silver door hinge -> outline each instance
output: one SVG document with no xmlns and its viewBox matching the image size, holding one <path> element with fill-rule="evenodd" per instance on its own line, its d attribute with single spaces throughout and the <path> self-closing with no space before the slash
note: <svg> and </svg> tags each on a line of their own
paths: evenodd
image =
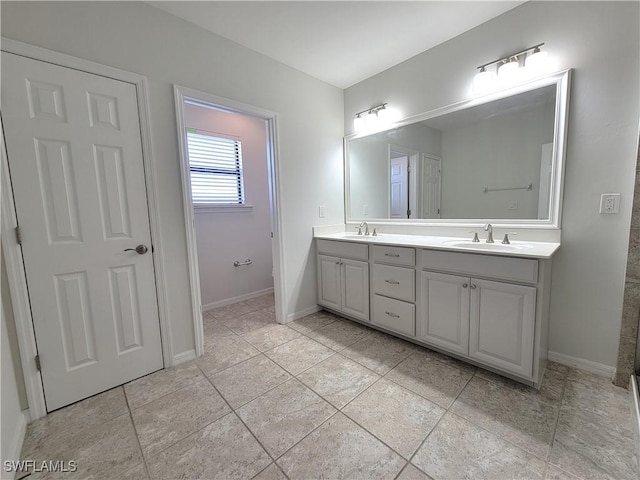
<svg viewBox="0 0 640 480">
<path fill-rule="evenodd" d="M 41 371 L 41 363 L 40 359 L 39 354 L 35 356 L 35 361 L 37 370 L 40 371 Z"/>
<path fill-rule="evenodd" d="M 16 226 L 15 229 L 16 242 L 20 245 L 22 245 L 22 240 L 20 228 L 19 226 Z"/>
</svg>

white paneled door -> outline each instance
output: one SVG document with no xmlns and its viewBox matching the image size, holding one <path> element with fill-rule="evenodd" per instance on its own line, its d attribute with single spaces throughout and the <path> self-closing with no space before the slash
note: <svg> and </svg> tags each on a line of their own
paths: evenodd
<svg viewBox="0 0 640 480">
<path fill-rule="evenodd" d="M 47 409 L 53 410 L 162 368 L 163 364 L 140 131 L 136 87 L 132 84 L 2 52 L 2 117 L 18 221 L 21 230 L 23 254 Z"/>
</svg>

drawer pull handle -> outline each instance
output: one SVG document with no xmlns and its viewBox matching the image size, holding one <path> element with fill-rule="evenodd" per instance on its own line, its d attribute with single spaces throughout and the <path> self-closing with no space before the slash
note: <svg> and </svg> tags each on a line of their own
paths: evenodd
<svg viewBox="0 0 640 480">
<path fill-rule="evenodd" d="M 387 316 L 394 318 L 400 318 L 400 316 L 399 315 L 386 311 L 388 312 L 385 312 Z"/>
<path fill-rule="evenodd" d="M 466 284 L 465 282 L 462 286 L 463 288 L 467 288 L 468 286 L 467 282 Z"/>
<path fill-rule="evenodd" d="M 471 287 L 471 289 L 475 289 L 478 287 L 474 284 L 472 284 Z"/>
<path fill-rule="evenodd" d="M 393 285 L 399 285 L 400 283 L 400 282 L 393 280 L 385 280 L 385 282 Z"/>
<path fill-rule="evenodd" d="M 398 254 L 385 253 L 384 255 L 389 257 L 393 257 L 398 258 L 401 256 Z"/>
</svg>

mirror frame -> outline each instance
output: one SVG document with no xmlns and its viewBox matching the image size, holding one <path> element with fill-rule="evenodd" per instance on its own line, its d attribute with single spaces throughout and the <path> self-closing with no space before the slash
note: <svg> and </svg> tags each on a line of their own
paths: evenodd
<svg viewBox="0 0 640 480">
<path fill-rule="evenodd" d="M 356 225 L 363 221 L 374 223 L 378 225 L 391 225 L 459 227 L 489 223 L 506 228 L 560 229 L 561 225 L 563 189 L 566 151 L 566 144 L 571 76 L 571 68 L 551 74 L 510 88 L 472 99 L 459 102 L 406 118 L 394 124 L 391 128 L 370 132 L 354 133 L 344 137 L 345 224 Z M 351 218 L 349 155 L 349 141 L 373 135 L 450 113 L 466 109 L 550 85 L 556 85 L 555 120 L 552 159 L 552 179 L 550 188 L 549 219 L 496 219 L 488 218 L 466 219 L 413 219 Z"/>
</svg>

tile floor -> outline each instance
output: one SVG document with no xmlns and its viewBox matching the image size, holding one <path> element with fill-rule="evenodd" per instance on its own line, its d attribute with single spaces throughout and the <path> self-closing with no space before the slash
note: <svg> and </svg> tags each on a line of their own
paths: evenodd
<svg viewBox="0 0 640 480">
<path fill-rule="evenodd" d="M 150 375 L 58 411 L 30 425 L 21 458 L 39 460 L 77 460 L 79 468 L 74 474 L 58 475 L 33 474 L 30 478 L 155 479 L 408 479 L 638 479 L 628 392 L 603 378 L 551 363 L 539 391 L 322 311 L 286 325 L 274 323 L 273 296 L 265 296 L 205 313 L 205 355 L 193 362 Z"/>
</svg>

